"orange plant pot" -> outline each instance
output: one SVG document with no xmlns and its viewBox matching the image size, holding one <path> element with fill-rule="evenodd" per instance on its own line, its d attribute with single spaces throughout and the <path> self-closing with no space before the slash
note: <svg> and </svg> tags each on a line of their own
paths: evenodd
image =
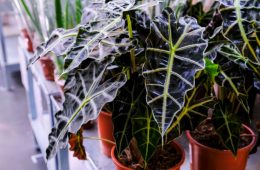
<svg viewBox="0 0 260 170">
<path fill-rule="evenodd" d="M 177 152 L 181 153 L 182 156 L 181 159 L 174 167 L 168 169 L 171 170 L 180 170 L 180 168 L 183 163 L 185 159 L 185 153 L 182 147 L 177 143 L 173 141 L 172 143 L 172 147 L 176 149 L 177 151 Z M 117 170 L 134 170 L 130 168 L 125 166 L 118 161 L 115 154 L 115 147 L 114 145 L 111 151 L 111 155 L 114 165 L 115 163 L 116 169 Z"/>
<path fill-rule="evenodd" d="M 109 140 L 114 142 L 113 131 L 112 113 L 108 113 L 103 111 L 101 111 L 99 116 L 97 120 L 98 120 L 98 131 L 100 138 Z M 106 156 L 111 157 L 111 150 L 114 145 L 105 141 L 102 140 L 101 143 L 101 147 L 102 151 Z"/>
<path fill-rule="evenodd" d="M 197 142 L 191 135 L 189 131 L 186 132 L 186 134 L 190 143 L 189 148 L 190 146 L 190 170 L 226 170 L 224 169 L 231 170 L 245 170 L 249 152 L 250 152 L 256 142 L 256 138 L 254 132 L 248 127 L 244 125 L 242 126 L 246 129 L 246 133 L 252 135 L 252 140 L 250 144 L 244 147 L 239 149 L 235 158 L 230 150 L 220 150 L 208 147 Z"/>
<path fill-rule="evenodd" d="M 46 80 L 53 81 L 55 80 L 54 74 L 55 66 L 53 62 L 50 58 L 46 56 L 47 57 L 43 57 L 39 59 L 42 67 L 43 73 L 46 79 Z"/>
<path fill-rule="evenodd" d="M 21 31 L 21 36 L 24 41 L 26 50 L 29 52 L 33 53 L 34 52 L 33 45 L 32 41 L 30 37 L 27 29 L 25 28 L 24 27 Z"/>
</svg>

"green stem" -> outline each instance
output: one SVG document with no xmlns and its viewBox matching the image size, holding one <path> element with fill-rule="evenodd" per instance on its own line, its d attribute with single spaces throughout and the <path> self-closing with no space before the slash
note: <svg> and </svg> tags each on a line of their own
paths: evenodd
<svg viewBox="0 0 260 170">
<path fill-rule="evenodd" d="M 56 19 L 57 28 L 64 28 L 63 23 L 63 19 L 62 8 L 61 1 L 59 0 L 55 0 L 55 5 Z"/>
<path fill-rule="evenodd" d="M 110 140 L 98 137 L 92 137 L 87 136 L 83 137 L 84 139 L 95 140 L 105 141 L 105 142 L 115 145 L 115 142 L 114 142 Z"/>
<path fill-rule="evenodd" d="M 132 71 L 133 73 L 136 72 L 137 69 L 136 68 L 135 53 L 134 49 L 131 49 L 130 51 L 131 61 L 132 67 Z M 130 39 L 133 39 L 133 35 L 132 26 L 131 19 L 129 14 L 126 15 L 127 19 L 128 31 Z"/>
</svg>

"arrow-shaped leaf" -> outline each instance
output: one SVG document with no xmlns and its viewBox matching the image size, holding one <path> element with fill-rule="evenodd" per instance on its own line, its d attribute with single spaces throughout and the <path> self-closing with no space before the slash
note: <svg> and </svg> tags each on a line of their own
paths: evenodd
<svg viewBox="0 0 260 170">
<path fill-rule="evenodd" d="M 93 120 L 97 118 L 103 106 L 107 103 L 112 101 L 116 96 L 118 89 L 124 85 L 126 81 L 126 76 L 122 73 L 116 75 L 107 80 L 101 80 L 104 78 L 104 74 L 109 64 L 113 61 L 113 57 L 108 59 L 101 62 L 92 61 L 86 68 L 76 70 L 68 75 L 67 81 L 65 85 L 64 92 L 65 100 L 63 104 L 63 111 L 57 113 L 56 116 L 57 121 L 56 126 L 52 131 L 52 132 L 49 136 L 49 146 L 47 149 L 47 158 L 53 157 L 56 153 L 59 147 L 65 146 L 67 142 L 66 135 L 68 131 L 74 133 L 76 133 L 85 122 L 86 124 L 89 120 Z"/>
<path fill-rule="evenodd" d="M 234 155 L 236 155 L 238 147 L 240 136 L 240 132 L 242 125 L 240 119 L 237 118 L 235 114 L 232 113 L 232 109 L 230 110 L 231 103 L 230 105 L 229 101 L 224 101 L 223 103 L 221 102 L 218 104 L 216 106 L 213 113 L 212 121 L 216 131 L 219 135 L 222 140 L 223 144 L 227 147 L 226 148 L 232 151 Z"/>
<path fill-rule="evenodd" d="M 185 104 L 184 106 L 176 118 L 171 125 L 167 132 L 167 140 L 168 142 L 177 137 L 180 136 L 183 131 L 188 130 L 193 130 L 204 120 L 208 118 L 208 113 L 209 109 L 213 109 L 216 102 L 216 99 L 208 94 L 210 94 L 210 90 L 208 93 L 206 87 L 210 84 L 212 83 L 208 81 L 207 74 L 201 72 L 199 77 L 196 80 L 196 86 L 186 94 L 185 99 Z"/>
<path fill-rule="evenodd" d="M 132 129 L 132 124 L 131 120 L 132 118 L 144 104 L 145 102 L 145 96 L 144 83 L 142 77 L 141 77 L 136 74 L 132 74 L 131 77 L 124 86 L 125 87 L 121 88 L 117 96 L 113 102 L 112 104 L 113 106 L 113 113 L 114 133 L 114 137 L 116 141 L 116 147 L 119 154 L 120 155 L 123 151 L 130 143 L 133 136 Z"/>
<path fill-rule="evenodd" d="M 146 163 L 148 162 L 153 155 L 156 149 L 161 138 L 161 135 L 157 124 L 153 117 L 151 110 L 151 109 L 146 106 L 143 106 L 143 108 L 138 107 L 137 114 L 134 115 L 132 119 L 133 129 L 133 135 L 136 139 L 137 141 L 137 145 L 140 151 L 145 162 Z"/>
<path fill-rule="evenodd" d="M 248 92 L 247 92 L 245 84 L 246 84 L 245 70 L 242 70 L 238 65 L 219 54 L 218 55 L 215 61 L 219 66 L 220 73 L 219 74 L 216 78 L 216 82 L 221 86 L 229 89 L 233 91 L 236 96 L 236 97 L 246 112 L 249 112 L 248 99 Z"/>
<path fill-rule="evenodd" d="M 147 102 L 152 109 L 154 117 L 161 129 L 162 136 L 171 124 L 173 120 L 177 118 L 179 112 L 184 105 L 185 97 L 186 93 L 194 87 L 195 75 L 198 71 L 204 68 L 203 53 L 207 43 L 202 38 L 202 33 L 204 29 L 198 25 L 196 19 L 189 17 L 182 17 L 177 21 L 171 9 L 165 9 L 162 14 L 153 21 L 149 21 L 148 17 L 144 17 L 142 13 L 139 18 L 140 25 L 149 32 L 149 36 L 145 38 L 147 43 L 146 56 L 147 59 L 143 71 L 144 78 L 145 76 L 147 96 Z"/>
<path fill-rule="evenodd" d="M 221 33 L 226 39 L 231 41 L 232 45 L 225 46 L 220 50 L 224 56 L 225 55 L 231 58 L 228 58 L 243 67 L 248 67 L 252 72 L 255 76 L 255 87 L 259 89 L 258 83 L 256 83 L 260 81 L 260 76 L 259 72 L 260 66 L 260 22 L 259 20 L 260 16 L 260 2 L 257 0 L 248 1 L 246 0 L 220 0 L 219 2 L 221 3 L 219 11 L 223 19 L 222 29 Z"/>
</svg>

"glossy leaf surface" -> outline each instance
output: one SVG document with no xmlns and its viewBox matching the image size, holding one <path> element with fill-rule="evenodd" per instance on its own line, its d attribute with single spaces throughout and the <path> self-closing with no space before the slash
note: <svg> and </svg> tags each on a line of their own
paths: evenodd
<svg viewBox="0 0 260 170">
<path fill-rule="evenodd" d="M 231 58 L 230 59 L 243 67 L 247 67 L 252 71 L 255 76 L 255 87 L 259 89 L 258 83 L 260 79 L 260 73 L 259 75 L 260 65 L 260 20 L 259 22 L 260 14 L 260 2 L 257 0 L 248 1 L 246 0 L 220 0 L 221 5 L 219 10 L 221 14 L 223 19 L 222 30 L 222 34 L 226 39 L 231 41 L 232 45 L 224 46 L 220 51 Z"/>
<path fill-rule="evenodd" d="M 140 111 L 137 110 L 144 108 L 143 107 L 145 100 L 145 96 L 144 83 L 142 79 L 142 77 L 140 77 L 136 74 L 134 74 L 120 90 L 117 96 L 113 102 L 112 104 L 113 106 L 113 115 L 114 133 L 114 137 L 116 141 L 116 147 L 119 154 L 120 155 L 126 147 L 130 144 L 131 140 L 133 137 L 132 128 L 132 124 L 131 120 L 136 113 Z"/>
<path fill-rule="evenodd" d="M 213 116 L 212 118 L 214 126 L 216 131 L 219 135 L 222 140 L 223 144 L 227 147 L 226 148 L 232 151 L 234 155 L 236 155 L 238 148 L 239 141 L 240 137 L 240 130 L 242 126 L 241 121 L 237 118 L 235 114 L 231 113 L 230 106 L 232 105 L 228 102 L 230 101 L 224 101 L 223 103 L 219 102 L 221 103 L 217 104 L 214 110 Z"/>
<path fill-rule="evenodd" d="M 194 87 L 195 74 L 204 67 L 203 53 L 207 43 L 202 38 L 202 33 L 204 29 L 198 25 L 195 19 L 190 17 L 182 17 L 177 21 L 171 9 L 168 8 L 163 11 L 162 15 L 158 17 L 153 21 L 149 20 L 149 18 L 144 15 L 140 15 L 139 21 L 142 28 L 150 33 L 146 39 L 147 44 L 146 55 L 146 62 L 143 71 L 143 75 L 145 79 L 147 95 L 147 103 L 152 109 L 154 117 L 159 125 L 162 135 L 164 134 L 174 119 L 178 118 L 178 114 L 184 105 L 185 97 L 186 93 Z"/>
<path fill-rule="evenodd" d="M 134 115 L 132 119 L 133 129 L 133 135 L 136 139 L 137 143 L 137 145 L 141 153 L 143 158 L 146 163 L 150 160 L 158 146 L 159 142 L 161 139 L 161 135 L 157 124 L 153 117 L 151 109 L 146 106 L 140 106 L 143 108 L 138 107 L 137 114 Z"/>
</svg>

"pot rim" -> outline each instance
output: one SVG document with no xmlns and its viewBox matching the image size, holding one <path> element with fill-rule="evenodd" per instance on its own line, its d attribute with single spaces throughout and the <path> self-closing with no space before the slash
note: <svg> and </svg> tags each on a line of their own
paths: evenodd
<svg viewBox="0 0 260 170">
<path fill-rule="evenodd" d="M 110 112 L 108 112 L 101 110 L 100 113 L 101 114 L 111 117 L 112 117 L 112 113 Z"/>
<path fill-rule="evenodd" d="M 209 147 L 200 143 L 194 139 L 190 133 L 189 129 L 188 131 L 187 129 L 186 134 L 190 144 L 192 143 L 190 142 L 194 143 L 204 149 L 213 151 L 214 152 L 222 153 L 226 153 L 230 152 L 231 154 L 231 151 L 226 149 L 224 150 L 222 150 L 214 148 Z M 245 150 L 251 150 L 255 144 L 256 142 L 256 138 L 255 134 L 252 130 L 252 129 L 247 126 L 243 124 L 243 127 L 250 133 L 248 134 L 252 134 L 252 139 L 250 143 L 246 146 L 241 148 L 239 148 L 237 152 L 239 152 Z"/>
<path fill-rule="evenodd" d="M 176 146 L 176 148 L 180 153 L 181 151 L 182 156 L 180 161 L 175 165 L 174 166 L 169 168 L 170 169 L 175 169 L 173 168 L 182 167 L 180 166 L 184 163 L 185 159 L 185 152 L 183 148 L 180 144 L 175 141 L 173 141 L 172 144 Z M 134 170 L 132 169 L 128 167 L 127 167 L 118 161 L 115 155 L 115 150 L 116 146 L 114 145 L 111 150 L 111 157 L 114 163 L 119 167 L 121 167 L 127 170 Z"/>
</svg>

